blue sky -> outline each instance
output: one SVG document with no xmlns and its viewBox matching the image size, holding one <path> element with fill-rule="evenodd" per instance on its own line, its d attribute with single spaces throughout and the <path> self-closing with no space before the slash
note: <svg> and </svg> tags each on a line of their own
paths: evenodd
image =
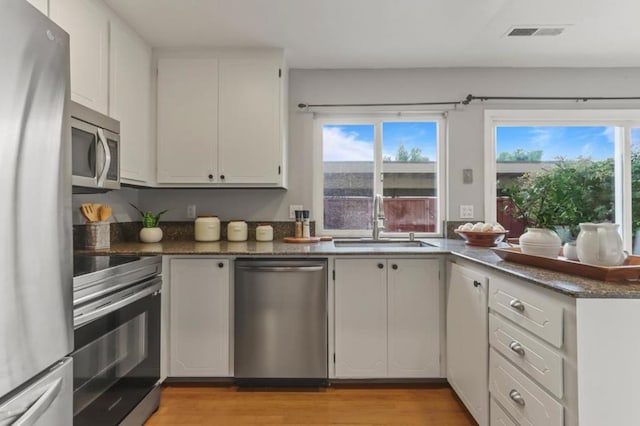
<svg viewBox="0 0 640 426">
<path fill-rule="evenodd" d="M 583 157 L 598 160 L 612 157 L 614 153 L 614 127 L 598 126 L 535 126 L 507 127 L 497 127 L 497 154 L 504 152 L 512 152 L 519 148 L 526 151 L 543 150 L 542 161 L 551 161 L 561 157 L 569 159 Z M 374 124 L 358 125 L 325 125 L 323 131 L 324 161 L 373 161 Z M 422 148 L 422 154 L 433 160 L 436 158 L 436 145 L 437 131 L 435 122 L 384 122 L 383 127 L 383 155 L 394 158 L 400 144 L 404 144 L 408 152 L 413 147 Z M 636 128 L 631 131 L 633 148 L 640 151 L 640 128 Z"/>
<path fill-rule="evenodd" d="M 496 150 L 498 155 L 502 152 L 512 152 L 519 148 L 528 151 L 543 150 L 542 161 L 551 161 L 561 157 L 572 159 L 580 156 L 597 160 L 613 157 L 614 153 L 614 127 L 596 126 L 570 126 L 556 126 L 550 127 L 537 126 L 533 127 L 497 127 Z"/>
<path fill-rule="evenodd" d="M 324 125 L 323 130 L 323 161 L 373 161 L 374 125 Z M 423 156 L 427 156 L 431 160 L 436 160 L 436 145 L 437 131 L 435 122 L 384 122 L 383 127 L 383 155 L 394 159 L 399 146 L 403 143 L 408 152 L 414 147 L 421 148 Z"/>
</svg>

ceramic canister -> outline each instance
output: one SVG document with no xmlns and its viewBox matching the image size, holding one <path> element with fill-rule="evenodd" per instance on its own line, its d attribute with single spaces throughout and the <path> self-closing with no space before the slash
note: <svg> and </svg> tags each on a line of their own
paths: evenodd
<svg viewBox="0 0 640 426">
<path fill-rule="evenodd" d="M 256 241 L 272 241 L 273 239 L 273 228 L 271 225 L 265 224 L 259 224 L 256 228 Z"/>
<path fill-rule="evenodd" d="M 227 241 L 246 241 L 248 237 L 248 230 L 247 223 L 243 221 L 239 220 L 233 220 L 228 223 L 227 228 Z"/>
<path fill-rule="evenodd" d="M 199 216 L 195 221 L 194 229 L 195 237 L 195 241 L 218 241 L 220 238 L 220 222 L 217 216 Z"/>
</svg>

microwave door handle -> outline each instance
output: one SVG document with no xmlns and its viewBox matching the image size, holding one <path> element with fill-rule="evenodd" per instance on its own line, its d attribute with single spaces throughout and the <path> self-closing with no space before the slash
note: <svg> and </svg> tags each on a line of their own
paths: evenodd
<svg viewBox="0 0 640 426">
<path fill-rule="evenodd" d="M 111 163 L 111 153 L 108 146 L 106 138 L 104 134 L 103 129 L 99 128 L 97 130 L 98 140 L 102 145 L 105 155 L 105 159 L 104 163 L 103 168 L 98 179 L 98 187 L 104 187 L 104 186 Z"/>
<path fill-rule="evenodd" d="M 36 401 L 31 404 L 28 408 L 21 411 L 0 412 L 0 422 L 9 421 L 18 417 L 12 424 L 14 426 L 33 426 L 37 421 L 48 408 L 58 395 L 62 387 L 62 378 L 59 378 L 49 386 L 46 391 L 41 394 Z"/>
</svg>

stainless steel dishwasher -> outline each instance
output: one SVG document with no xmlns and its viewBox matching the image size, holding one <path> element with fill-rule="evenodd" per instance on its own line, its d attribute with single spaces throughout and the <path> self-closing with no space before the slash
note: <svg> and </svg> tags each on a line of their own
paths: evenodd
<svg viewBox="0 0 640 426">
<path fill-rule="evenodd" d="M 328 361 L 327 266 L 327 260 L 264 259 L 238 259 L 235 263 L 235 333 L 234 366 L 236 383 L 240 385 L 326 385 L 328 378 Z"/>
</svg>

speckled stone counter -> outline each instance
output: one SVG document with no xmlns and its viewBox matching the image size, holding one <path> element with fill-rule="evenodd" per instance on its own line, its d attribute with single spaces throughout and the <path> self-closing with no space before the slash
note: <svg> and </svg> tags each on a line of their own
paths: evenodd
<svg viewBox="0 0 640 426">
<path fill-rule="evenodd" d="M 202 255 L 239 256 L 361 256 L 365 255 L 398 256 L 451 255 L 474 262 L 498 271 L 506 273 L 561 293 L 580 298 L 640 298 L 640 282 L 623 282 L 619 283 L 598 281 L 501 260 L 491 249 L 466 246 L 462 240 L 442 239 L 422 239 L 434 246 L 413 248 L 399 247 L 337 247 L 331 242 L 323 242 L 312 244 L 289 244 L 281 241 L 265 242 L 226 242 L 164 241 L 160 243 L 150 244 L 124 242 L 112 244 L 110 250 L 96 251 L 80 251 L 76 253 L 134 255 Z"/>
</svg>

